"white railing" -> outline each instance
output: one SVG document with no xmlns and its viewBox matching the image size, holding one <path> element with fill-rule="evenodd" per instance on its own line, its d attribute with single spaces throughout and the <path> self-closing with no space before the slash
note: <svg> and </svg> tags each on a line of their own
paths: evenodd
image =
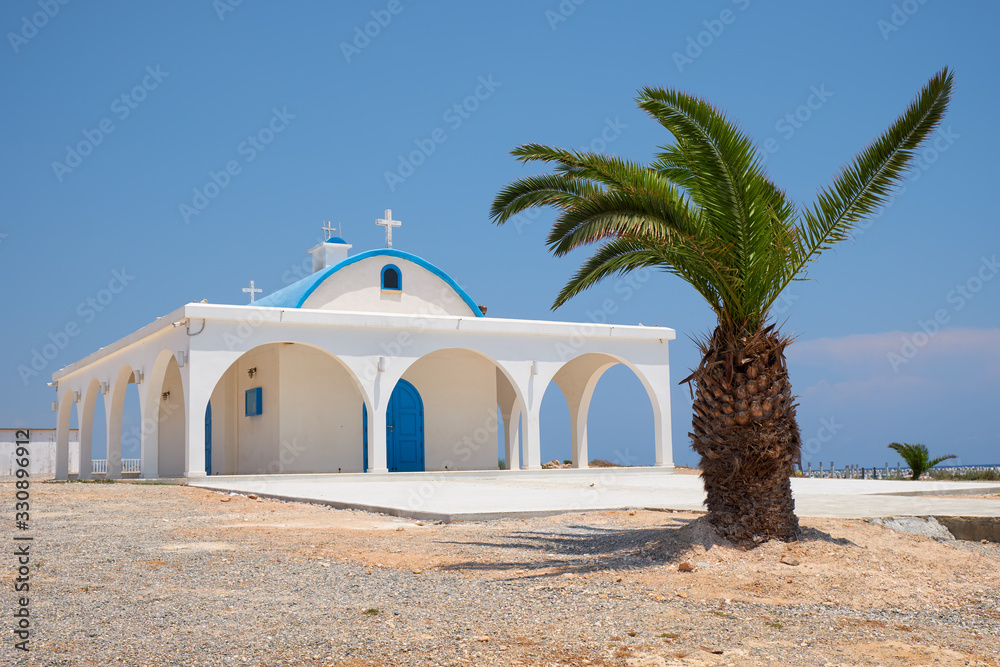
<svg viewBox="0 0 1000 667">
<path fill-rule="evenodd" d="M 140 473 L 141 469 L 140 464 L 142 459 L 122 459 L 122 473 Z M 92 459 L 92 474 L 107 474 L 107 459 Z"/>
</svg>

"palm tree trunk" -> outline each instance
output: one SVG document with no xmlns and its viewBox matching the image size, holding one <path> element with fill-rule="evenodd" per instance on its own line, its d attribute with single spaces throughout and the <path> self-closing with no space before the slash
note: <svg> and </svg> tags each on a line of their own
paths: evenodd
<svg viewBox="0 0 1000 667">
<path fill-rule="evenodd" d="M 745 546 L 753 546 L 770 539 L 795 540 L 800 533 L 789 482 L 802 444 L 783 351 L 791 340 L 777 334 L 771 325 L 750 336 L 737 338 L 717 328 L 710 339 L 701 344 L 703 359 L 691 377 L 696 383 L 692 438 L 694 449 L 701 457 L 702 476 L 707 495 L 708 519 L 723 537 Z"/>
</svg>

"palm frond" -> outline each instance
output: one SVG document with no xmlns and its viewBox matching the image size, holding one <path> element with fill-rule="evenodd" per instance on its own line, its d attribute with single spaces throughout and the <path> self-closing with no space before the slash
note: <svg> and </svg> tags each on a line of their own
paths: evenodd
<svg viewBox="0 0 1000 667">
<path fill-rule="evenodd" d="M 533 207 L 552 205 L 565 210 L 571 209 L 575 205 L 585 202 L 589 197 L 602 192 L 602 188 L 584 180 L 578 180 L 559 175 L 550 174 L 523 178 L 513 182 L 504 187 L 496 197 L 490 211 L 490 218 L 498 224 L 502 224 L 518 213 Z"/>
<path fill-rule="evenodd" d="M 751 332 L 764 326 L 773 303 L 792 280 L 803 279 L 806 268 L 822 251 L 847 238 L 858 221 L 884 206 L 922 144 L 941 122 L 950 97 L 954 76 L 946 68 L 934 76 L 891 127 L 854 158 L 812 204 L 798 212 L 781 189 L 770 180 L 751 139 L 721 111 L 704 100 L 681 92 L 647 87 L 638 91 L 638 105 L 672 134 L 674 142 L 659 147 L 653 161 L 646 166 L 620 157 L 530 143 L 511 151 L 520 162 L 541 162 L 551 165 L 552 173 L 514 180 L 497 194 L 489 214 L 498 225 L 528 208 L 552 206 L 558 213 L 546 241 L 552 254 L 561 255 L 590 244 L 603 243 L 560 292 L 554 307 L 609 276 L 652 265 L 690 282 L 719 316 L 720 325 L 732 333 Z"/>
<path fill-rule="evenodd" d="M 649 170 L 643 170 L 631 179 L 632 191 L 615 190 L 596 193 L 563 213 L 555 222 L 547 241 L 554 254 L 561 255 L 579 246 L 605 238 L 643 234 L 651 237 L 662 236 L 672 231 L 688 235 L 699 235 L 702 223 L 696 210 L 692 210 L 682 193 L 673 185 Z"/>
<path fill-rule="evenodd" d="M 642 165 L 618 157 L 585 151 L 573 151 L 532 143 L 520 146 L 511 152 L 520 162 L 539 161 L 556 163 L 556 173 L 580 179 L 589 179 L 607 186 L 620 187 L 624 185 L 621 179 L 622 175 L 642 169 Z"/>
<path fill-rule="evenodd" d="M 928 470 L 929 469 L 946 460 L 958 458 L 956 455 L 948 455 L 946 456 L 938 457 L 928 462 L 926 466 Z"/>
<path fill-rule="evenodd" d="M 940 124 L 951 96 L 954 78 L 953 73 L 944 68 L 932 77 L 902 115 L 881 135 L 856 156 L 841 172 L 830 186 L 821 190 L 814 204 L 804 211 L 802 224 L 798 226 L 801 243 L 789 266 L 791 278 L 796 276 L 820 253 L 835 243 L 846 239 L 857 222 L 871 215 L 888 202 L 917 153 L 921 145 Z"/>
<path fill-rule="evenodd" d="M 562 289 L 552 306 L 554 310 L 574 296 L 612 275 L 621 275 L 647 267 L 657 267 L 679 276 L 693 286 L 717 312 L 721 312 L 722 306 L 717 289 L 718 279 L 714 279 L 696 248 L 686 248 L 680 243 L 669 249 L 652 246 L 647 238 L 623 238 L 608 242 L 583 264 Z"/>
</svg>

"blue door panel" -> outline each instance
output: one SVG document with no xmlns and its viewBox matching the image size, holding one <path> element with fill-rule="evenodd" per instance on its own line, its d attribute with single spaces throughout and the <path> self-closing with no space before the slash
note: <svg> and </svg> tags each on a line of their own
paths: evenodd
<svg viewBox="0 0 1000 667">
<path fill-rule="evenodd" d="M 415 387 L 405 380 L 399 380 L 390 398 L 387 413 L 386 441 L 387 447 L 387 466 L 390 472 L 415 471 L 423 471 L 425 467 L 424 459 L 423 412 L 422 401 Z M 368 441 L 367 426 L 367 407 L 363 404 L 363 449 L 364 471 L 368 469 L 367 445 Z"/>
<path fill-rule="evenodd" d="M 211 404 L 209 403 L 206 410 L 205 421 L 205 469 L 208 476 L 212 475 L 212 417 Z"/>
</svg>

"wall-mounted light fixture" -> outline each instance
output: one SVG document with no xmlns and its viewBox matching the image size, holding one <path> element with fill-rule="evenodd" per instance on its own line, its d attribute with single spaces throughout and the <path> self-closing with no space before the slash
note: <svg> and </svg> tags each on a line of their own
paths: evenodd
<svg viewBox="0 0 1000 667">
<path fill-rule="evenodd" d="M 134 379 L 134 383 L 137 385 L 141 384 L 143 380 L 143 372 L 140 370 L 135 370 L 133 373 Z"/>
<path fill-rule="evenodd" d="M 109 383 L 107 382 L 100 382 L 100 391 L 102 395 L 107 395 L 109 390 Z"/>
<path fill-rule="evenodd" d="M 388 365 L 388 359 L 384 356 L 380 356 L 378 359 L 377 370 L 380 372 L 386 372 Z"/>
<path fill-rule="evenodd" d="M 536 361 L 532 361 L 530 365 L 529 370 L 530 375 L 537 375 L 538 373 L 537 363 Z"/>
<path fill-rule="evenodd" d="M 168 401 L 170 397 L 170 393 L 171 392 L 167 391 L 161 394 L 161 396 L 162 400 L 167 401 Z"/>
<path fill-rule="evenodd" d="M 247 370 L 248 377 L 252 379 L 257 374 L 257 370 L 256 366 L 251 368 Z"/>
<path fill-rule="evenodd" d="M 72 402 L 75 403 L 79 403 L 81 399 L 81 395 L 79 391 L 73 391 L 72 394 Z"/>
<path fill-rule="evenodd" d="M 187 356 L 185 351 L 177 351 L 175 354 L 176 362 L 177 360 L 178 367 L 182 368 L 185 365 Z"/>
</svg>

